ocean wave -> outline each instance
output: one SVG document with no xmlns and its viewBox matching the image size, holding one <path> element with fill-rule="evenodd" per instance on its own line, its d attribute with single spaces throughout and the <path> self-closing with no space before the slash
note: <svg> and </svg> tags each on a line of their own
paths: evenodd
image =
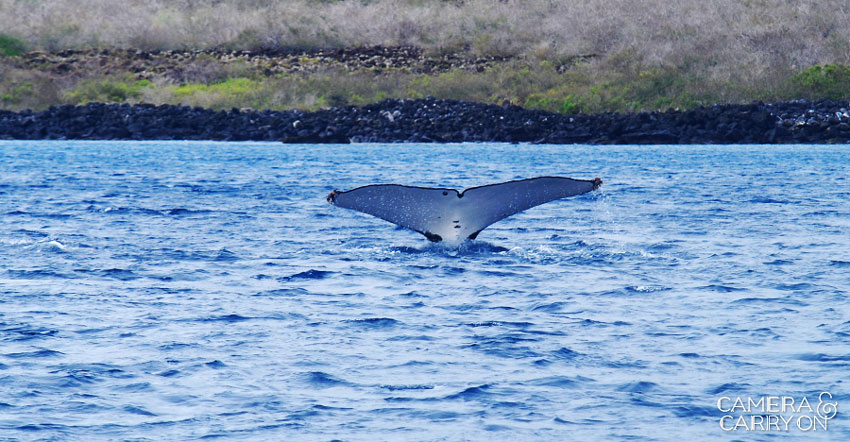
<svg viewBox="0 0 850 442">
<path fill-rule="evenodd" d="M 274 144 L 182 142 L 104 143 L 0 141 L 8 179 L 25 183 L 31 174 L 53 173 L 48 187 L 3 187 L 0 240 L 0 437 L 25 440 L 107 439 L 396 440 L 473 440 L 483 438 L 530 440 L 645 440 L 747 438 L 722 432 L 713 409 L 719 396 L 780 395 L 829 389 L 840 402 L 849 396 L 839 388 L 850 360 L 842 344 L 850 335 L 850 323 L 844 314 L 848 239 L 840 215 L 850 213 L 850 200 L 842 186 L 820 186 L 824 174 L 840 176 L 850 160 L 845 147 L 833 146 L 629 146 L 423 145 L 287 146 Z M 464 188 L 540 174 L 604 178 L 603 195 L 545 204 L 491 226 L 479 239 L 452 248 L 428 243 L 421 235 L 342 216 L 323 200 L 329 190 L 385 182 Z M 844 441 L 850 433 L 836 421 L 825 436 Z"/>
</svg>

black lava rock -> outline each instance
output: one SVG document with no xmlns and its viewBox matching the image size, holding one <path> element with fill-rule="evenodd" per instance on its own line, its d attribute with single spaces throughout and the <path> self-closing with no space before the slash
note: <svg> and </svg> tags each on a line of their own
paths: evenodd
<svg viewBox="0 0 850 442">
<path fill-rule="evenodd" d="M 196 107 L 142 104 L 138 105 L 90 103 L 84 106 L 56 106 L 42 112 L 23 111 L 19 112 L 0 111 L 0 139 L 94 139 L 231 140 L 280 141 L 288 143 L 409 142 L 517 142 L 567 144 L 581 143 L 610 144 L 850 143 L 850 103 L 827 100 L 812 102 L 802 100 L 770 104 L 758 102 L 744 105 L 718 105 L 688 110 L 630 114 L 611 113 L 566 115 L 506 106 L 427 98 L 419 100 L 388 100 L 362 107 L 341 107 L 313 112 L 291 111 L 215 111 Z"/>
</svg>

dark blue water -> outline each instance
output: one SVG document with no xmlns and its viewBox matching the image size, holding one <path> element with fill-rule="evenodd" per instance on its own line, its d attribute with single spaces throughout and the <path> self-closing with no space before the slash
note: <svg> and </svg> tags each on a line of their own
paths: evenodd
<svg viewBox="0 0 850 442">
<path fill-rule="evenodd" d="M 810 395 L 829 390 L 842 407 L 850 407 L 850 302 L 850 152 L 846 147 L 784 146 L 589 147 L 585 146 L 428 145 L 285 146 L 280 144 L 60 142 L 0 142 L 0 440 L 182 440 L 219 437 L 225 440 L 769 440 L 850 439 L 850 421 L 840 411 L 826 432 L 723 432 L 716 403 L 720 396 Z M 421 236 L 368 216 L 328 206 L 324 197 L 331 190 L 388 182 L 461 188 L 543 174 L 606 180 L 599 192 L 544 205 L 491 226 L 472 243 L 455 250 L 432 245 Z"/>
</svg>

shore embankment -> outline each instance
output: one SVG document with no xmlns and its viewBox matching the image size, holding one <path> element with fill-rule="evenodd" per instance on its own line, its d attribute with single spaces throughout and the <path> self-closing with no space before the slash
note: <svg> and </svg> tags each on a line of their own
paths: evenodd
<svg viewBox="0 0 850 442">
<path fill-rule="evenodd" d="M 714 104 L 776 103 L 792 100 L 850 100 L 850 38 L 846 0 L 825 0 L 805 5 L 779 0 L 748 2 L 725 0 L 707 9 L 703 3 L 637 2 L 628 0 L 572 2 L 544 0 L 293 0 L 282 2 L 251 0 L 199 0 L 176 2 L 115 2 L 70 0 L 0 2 L 0 109 L 42 111 L 52 106 L 104 103 L 199 106 L 217 111 L 235 108 L 314 111 L 349 106 L 367 106 L 389 99 L 422 99 L 426 97 L 501 105 L 507 104 L 565 114 L 630 113 L 693 109 Z"/>
<path fill-rule="evenodd" d="M 681 111 L 630 113 L 560 114 L 508 105 L 502 106 L 460 101 L 427 98 L 416 100 L 392 99 L 361 107 L 345 106 L 312 112 L 239 110 L 217 111 L 196 107 L 168 105 L 137 105 L 92 103 L 82 106 L 55 106 L 41 112 L 26 111 L 0 111 L 0 139 L 61 139 L 281 141 L 287 143 L 423 142 L 515 142 L 567 144 L 713 144 L 790 143 L 850 143 L 850 102 L 825 100 L 813 102 L 803 100 L 768 104 L 718 105 Z"/>
</svg>

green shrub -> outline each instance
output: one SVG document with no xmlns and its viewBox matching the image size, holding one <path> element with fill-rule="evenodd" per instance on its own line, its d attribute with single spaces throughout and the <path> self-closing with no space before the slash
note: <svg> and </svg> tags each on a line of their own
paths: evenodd
<svg viewBox="0 0 850 442">
<path fill-rule="evenodd" d="M 277 91 L 272 87 L 270 80 L 255 80 L 243 77 L 233 77 L 217 83 L 209 84 L 189 84 L 173 87 L 167 89 L 171 94 L 174 103 L 205 107 L 215 109 L 228 109 L 234 107 L 246 107 L 256 109 L 263 109 L 271 107 Z"/>
<path fill-rule="evenodd" d="M 72 90 L 66 96 L 68 102 L 74 104 L 84 104 L 90 102 L 119 103 L 138 98 L 141 96 L 143 88 L 152 87 L 151 81 L 145 80 L 134 80 L 126 78 L 115 80 L 91 80 L 83 81 Z"/>
<path fill-rule="evenodd" d="M 33 94 L 34 86 L 31 81 L 27 81 L 16 85 L 6 92 L 0 95 L 0 101 L 4 105 L 18 105 L 27 97 Z"/>
<path fill-rule="evenodd" d="M 21 54 L 26 50 L 26 46 L 23 41 L 11 36 L 4 34 L 0 34 L 0 57 L 13 56 L 17 56 Z"/>
<path fill-rule="evenodd" d="M 207 93 L 228 96 L 237 96 L 246 94 L 256 90 L 261 84 L 261 82 L 242 77 L 236 78 L 229 78 L 221 82 L 210 84 L 189 84 L 175 87 L 172 92 L 177 96 L 181 96 L 185 97 L 194 95 Z"/>
<path fill-rule="evenodd" d="M 532 94 L 528 97 L 523 105 L 528 108 L 546 110 L 552 112 L 556 112 L 572 114 L 585 110 L 585 105 L 582 100 L 578 98 L 573 94 L 569 94 L 562 96 L 555 90 L 550 90 L 543 93 L 536 93 Z"/>
<path fill-rule="evenodd" d="M 0 62 L 0 109 L 11 110 L 21 110 L 26 109 L 39 110 L 44 109 L 52 105 L 63 104 L 61 87 L 55 77 L 38 72 L 18 68 L 9 63 Z"/>
<path fill-rule="evenodd" d="M 790 81 L 793 95 L 812 99 L 827 98 L 838 100 L 850 98 L 850 67 L 838 64 L 828 64 L 823 66 L 817 65 L 811 67 L 793 76 Z"/>
</svg>

